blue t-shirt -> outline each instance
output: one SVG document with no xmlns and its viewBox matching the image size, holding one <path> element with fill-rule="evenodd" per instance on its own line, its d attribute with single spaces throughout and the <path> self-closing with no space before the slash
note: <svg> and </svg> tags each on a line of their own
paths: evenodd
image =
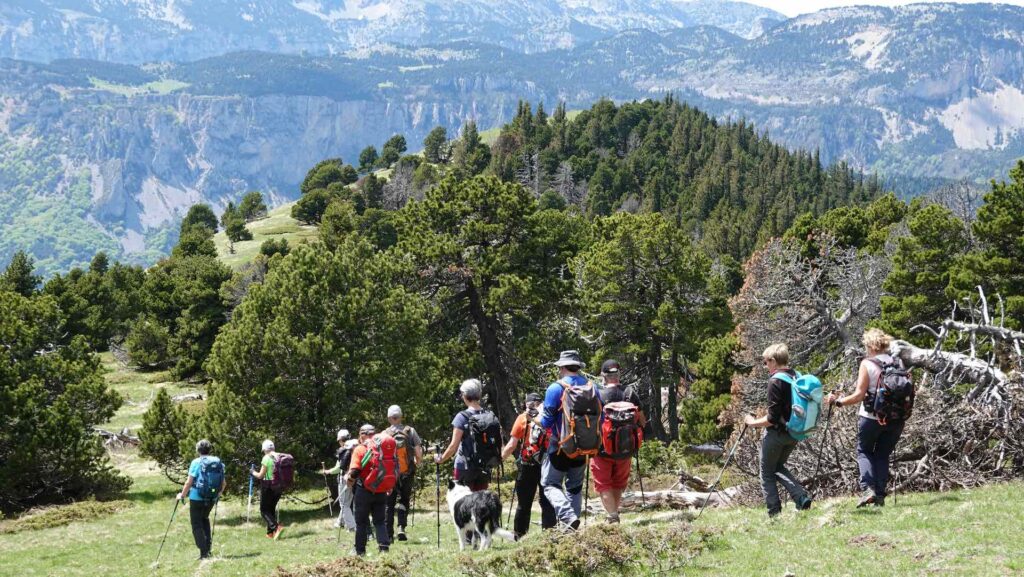
<svg viewBox="0 0 1024 577">
<path fill-rule="evenodd" d="M 454 468 L 461 471 L 468 469 L 468 465 L 465 456 L 472 452 L 472 440 L 468 430 L 469 426 L 469 414 L 478 414 L 487 410 L 482 408 L 478 410 L 468 409 L 457 413 L 452 422 L 453 428 L 461 430 L 463 434 L 461 442 L 454 460 Z"/>
<path fill-rule="evenodd" d="M 189 493 L 189 499 L 193 501 L 205 501 L 199 494 L 198 490 L 195 485 L 200 473 L 201 461 L 201 457 L 193 460 L 190 464 L 188 474 L 192 479 L 193 483 Z"/>
<path fill-rule="evenodd" d="M 541 425 L 551 433 L 552 441 L 549 445 L 548 450 L 549 454 L 555 454 L 559 448 L 557 440 L 561 438 L 560 431 L 562 418 L 561 401 L 564 390 L 563 383 L 573 386 L 581 386 L 586 385 L 588 379 L 580 375 L 570 375 L 549 385 L 545 394 L 541 421 Z"/>
</svg>

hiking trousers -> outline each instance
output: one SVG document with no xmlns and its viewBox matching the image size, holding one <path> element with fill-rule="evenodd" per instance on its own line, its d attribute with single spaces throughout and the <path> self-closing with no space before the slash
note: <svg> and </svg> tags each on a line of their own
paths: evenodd
<svg viewBox="0 0 1024 577">
<path fill-rule="evenodd" d="M 205 557 L 209 556 L 212 548 L 212 541 L 211 524 L 209 518 L 215 504 L 215 501 L 189 500 L 189 512 L 191 528 L 195 544 L 200 552 L 200 557 Z"/>
<path fill-rule="evenodd" d="M 395 487 L 389 495 L 387 503 L 387 528 L 390 541 L 394 542 L 394 536 L 395 518 L 397 514 L 399 528 L 404 531 L 407 525 L 407 520 L 410 507 L 412 493 L 414 482 L 414 473 L 410 473 L 406 475 L 400 475 L 398 479 Z"/>
<path fill-rule="evenodd" d="M 365 555 L 371 517 L 379 550 L 383 552 L 389 549 L 390 541 L 387 533 L 385 515 L 388 497 L 387 493 L 373 493 L 361 486 L 356 486 L 354 499 L 356 527 L 355 538 L 355 550 L 358 555 Z"/>
<path fill-rule="evenodd" d="M 860 417 L 858 425 L 857 461 L 860 472 L 860 483 L 862 490 L 873 490 L 875 495 L 879 497 L 885 497 L 887 493 L 887 485 L 890 469 L 890 458 L 902 434 L 904 427 L 904 421 L 892 422 L 882 425 L 875 419 Z"/>
<path fill-rule="evenodd" d="M 348 530 L 355 530 L 356 526 L 354 511 L 354 490 L 343 479 L 343 475 L 339 475 L 339 495 L 338 499 L 339 509 L 338 524 Z"/>
<path fill-rule="evenodd" d="M 543 529 L 554 528 L 558 521 L 553 507 L 545 495 L 543 490 L 539 491 L 542 471 L 542 464 L 522 464 L 519 469 L 516 481 L 515 490 L 517 503 L 514 520 L 513 530 L 517 538 L 525 535 L 529 530 L 533 504 L 535 497 L 539 496 L 541 511 L 541 525 Z"/>
<path fill-rule="evenodd" d="M 567 462 L 558 456 L 548 454 L 543 461 L 541 475 L 541 485 L 544 495 L 555 511 L 558 521 L 568 525 L 579 519 L 582 507 L 582 492 L 585 476 L 586 460 L 581 460 L 577 466 L 574 462 Z M 563 466 L 564 470 L 557 468 L 556 464 Z"/>
<path fill-rule="evenodd" d="M 267 528 L 267 535 L 271 534 L 277 529 L 279 524 L 277 512 L 277 507 L 281 497 L 281 493 L 276 491 L 267 485 L 262 485 L 260 492 L 260 513 L 266 524 Z"/>
<path fill-rule="evenodd" d="M 799 442 L 787 433 L 771 428 L 766 431 L 761 447 L 760 458 L 760 479 L 769 515 L 774 516 L 781 512 L 781 501 L 778 489 L 778 484 L 780 481 L 799 509 L 810 500 L 808 493 L 786 466 L 786 462 Z"/>
</svg>

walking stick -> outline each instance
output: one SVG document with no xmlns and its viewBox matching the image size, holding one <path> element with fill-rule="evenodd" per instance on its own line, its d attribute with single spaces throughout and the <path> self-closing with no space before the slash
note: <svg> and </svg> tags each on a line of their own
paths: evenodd
<svg viewBox="0 0 1024 577">
<path fill-rule="evenodd" d="M 175 505 L 173 510 L 162 540 L 158 550 L 158 554 L 155 561 L 153 565 L 156 566 L 158 565 L 159 559 L 170 528 L 176 515 L 176 513 L 181 502 L 181 500 L 176 498 L 175 501 Z"/>
<path fill-rule="evenodd" d="M 437 521 L 437 548 L 440 549 L 440 533 L 441 529 L 440 514 L 440 464 L 435 462 L 436 505 Z"/>
<path fill-rule="evenodd" d="M 321 467 L 322 473 L 325 483 L 325 488 L 327 492 L 328 503 L 330 516 L 332 518 L 334 517 L 333 513 L 332 496 L 330 490 L 329 484 L 326 473 L 324 472 L 326 469 L 324 462 L 321 462 Z"/>
<path fill-rule="evenodd" d="M 249 480 L 248 501 L 246 517 L 246 522 L 247 526 L 250 522 L 250 518 L 252 505 L 253 490 L 254 482 L 254 478 L 252 474 L 252 464 L 251 466 L 249 476 Z"/>
<path fill-rule="evenodd" d="M 416 479 L 415 473 L 410 476 L 411 480 L 411 491 L 410 502 L 409 521 L 410 527 L 414 527 L 415 512 L 416 490 Z"/>
<path fill-rule="evenodd" d="M 708 496 L 705 500 L 698 514 L 694 519 L 694 522 L 699 519 L 706 507 L 712 496 L 717 493 L 717 487 L 724 473 L 731 461 L 735 453 L 743 438 L 743 437 L 748 427 L 745 422 L 739 436 L 731 451 L 729 453 L 725 463 L 717 478 L 709 490 Z"/>
<path fill-rule="evenodd" d="M 817 484 L 824 449 L 826 442 L 828 432 L 834 404 L 830 404 L 826 416 L 826 420 L 821 442 L 819 448 L 819 452 L 816 466 L 813 478 Z"/>
<path fill-rule="evenodd" d="M 518 480 L 519 475 L 517 471 L 517 475 L 514 481 L 513 490 L 510 500 L 510 506 L 508 516 L 506 522 L 506 526 L 510 525 L 513 508 L 517 494 Z"/>
<path fill-rule="evenodd" d="M 219 502 L 219 498 L 216 498 L 213 513 L 213 519 L 211 527 L 211 542 L 215 531 Z M 212 542 L 211 545 L 212 547 Z"/>
<path fill-rule="evenodd" d="M 642 473 L 640 461 L 639 456 L 639 451 L 635 451 L 635 457 L 637 468 L 637 475 L 640 487 L 642 499 L 642 507 L 646 509 L 646 504 L 645 493 L 643 483 Z"/>
<path fill-rule="evenodd" d="M 584 528 L 586 525 L 587 519 L 589 515 L 588 513 L 589 489 L 590 470 L 589 463 L 590 457 L 588 456 L 585 460 L 585 465 L 586 469 L 585 474 L 585 486 L 584 491 L 585 495 L 582 510 Z"/>
</svg>

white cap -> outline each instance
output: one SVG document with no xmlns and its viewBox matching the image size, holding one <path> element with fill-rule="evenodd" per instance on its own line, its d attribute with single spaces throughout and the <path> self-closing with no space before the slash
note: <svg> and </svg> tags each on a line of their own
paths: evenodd
<svg viewBox="0 0 1024 577">
<path fill-rule="evenodd" d="M 273 441 L 268 439 L 269 440 L 264 440 L 262 444 L 262 449 L 264 452 L 269 451 L 273 451 L 275 450 L 275 446 Z"/>
<path fill-rule="evenodd" d="M 387 413 L 388 418 L 398 417 L 402 417 L 402 412 L 401 408 L 397 405 L 393 405 L 388 408 Z"/>
<path fill-rule="evenodd" d="M 340 429 L 337 434 L 337 441 L 346 440 L 350 438 L 350 434 L 348 430 L 346 429 Z"/>
</svg>

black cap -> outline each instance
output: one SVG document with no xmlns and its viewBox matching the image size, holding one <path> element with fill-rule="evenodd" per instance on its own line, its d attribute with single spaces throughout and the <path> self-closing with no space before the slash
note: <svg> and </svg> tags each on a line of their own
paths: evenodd
<svg viewBox="0 0 1024 577">
<path fill-rule="evenodd" d="M 602 365 L 601 369 L 601 373 L 607 375 L 614 374 L 618 374 L 620 370 L 620 366 L 617 360 L 610 359 L 605 361 Z"/>
<path fill-rule="evenodd" d="M 543 398 L 540 394 L 536 393 L 530 393 L 526 396 L 525 403 L 538 402 L 542 402 Z"/>
</svg>

